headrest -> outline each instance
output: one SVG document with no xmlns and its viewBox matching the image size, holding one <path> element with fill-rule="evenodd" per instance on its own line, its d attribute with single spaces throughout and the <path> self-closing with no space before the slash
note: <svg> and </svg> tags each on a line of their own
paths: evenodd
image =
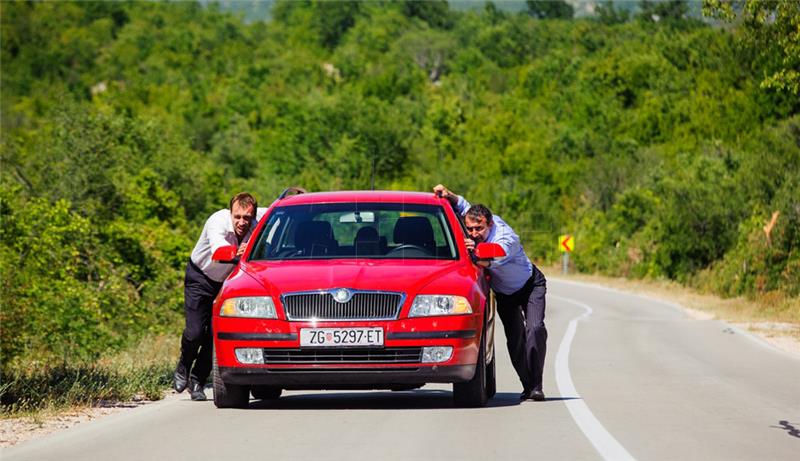
<svg viewBox="0 0 800 461">
<path fill-rule="evenodd" d="M 374 227 L 366 226 L 368 227 L 361 227 L 358 231 L 355 237 L 354 242 L 376 242 L 380 239 L 377 231 Z"/>
<path fill-rule="evenodd" d="M 394 227 L 393 238 L 396 244 L 410 244 L 420 246 L 426 248 L 433 248 L 435 244 L 433 229 L 430 222 L 427 218 L 419 216 L 413 216 L 411 217 L 402 217 L 398 219 Z"/>
</svg>

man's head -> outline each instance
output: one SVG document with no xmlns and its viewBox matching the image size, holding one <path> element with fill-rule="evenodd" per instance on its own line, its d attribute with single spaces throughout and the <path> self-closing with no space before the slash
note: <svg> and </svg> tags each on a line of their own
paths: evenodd
<svg viewBox="0 0 800 461">
<path fill-rule="evenodd" d="M 236 195 L 230 200 L 230 208 L 233 227 L 236 235 L 238 239 L 242 239 L 247 233 L 256 217 L 257 201 L 251 194 L 243 192 Z"/>
<path fill-rule="evenodd" d="M 485 242 L 493 225 L 492 213 L 487 207 L 481 204 L 477 204 L 470 207 L 465 216 L 465 223 L 469 237 L 477 243 Z"/>
</svg>

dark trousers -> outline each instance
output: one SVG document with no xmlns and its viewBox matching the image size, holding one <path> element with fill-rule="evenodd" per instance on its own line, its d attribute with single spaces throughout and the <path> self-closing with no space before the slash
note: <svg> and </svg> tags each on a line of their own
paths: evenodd
<svg viewBox="0 0 800 461">
<path fill-rule="evenodd" d="M 545 309 L 546 280 L 543 274 L 534 266 L 532 276 L 521 289 L 510 295 L 496 293 L 497 309 L 504 328 L 508 348 L 512 363 L 525 390 L 537 389 L 542 390 L 542 380 L 546 351 L 547 330 L 544 323 Z"/>
<path fill-rule="evenodd" d="M 190 372 L 190 377 L 204 386 L 211 371 L 212 332 L 211 328 L 212 306 L 214 300 L 222 286 L 222 282 L 217 282 L 209 278 L 190 260 L 187 265 L 184 282 L 184 292 L 185 326 L 181 340 L 181 360 Z"/>
</svg>

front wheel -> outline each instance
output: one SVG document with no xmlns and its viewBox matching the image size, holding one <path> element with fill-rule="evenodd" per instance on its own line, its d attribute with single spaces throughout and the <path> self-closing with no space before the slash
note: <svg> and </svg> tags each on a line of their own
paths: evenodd
<svg viewBox="0 0 800 461">
<path fill-rule="evenodd" d="M 487 400 L 495 396 L 496 392 L 496 356 L 491 359 L 491 360 L 487 366 L 487 382 L 486 386 Z"/>
<path fill-rule="evenodd" d="M 249 390 L 247 386 L 225 383 L 221 378 L 217 361 L 216 349 L 212 349 L 213 363 L 213 395 L 214 403 L 217 408 L 247 408 L 249 403 Z"/>
<path fill-rule="evenodd" d="M 475 373 L 472 379 L 468 381 L 453 384 L 453 397 L 455 405 L 459 407 L 481 407 L 485 405 L 488 399 L 487 390 L 487 371 L 485 339 L 486 334 L 484 330 L 480 344 Z"/>
</svg>

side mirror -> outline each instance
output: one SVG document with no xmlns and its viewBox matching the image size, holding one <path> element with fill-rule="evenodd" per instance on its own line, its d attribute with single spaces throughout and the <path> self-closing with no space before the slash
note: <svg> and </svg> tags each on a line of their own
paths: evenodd
<svg viewBox="0 0 800 461">
<path fill-rule="evenodd" d="M 490 243 L 484 242 L 477 245 L 474 251 L 474 255 L 476 259 L 481 260 L 489 260 L 506 256 L 505 252 L 501 245 L 494 243 Z"/>
<path fill-rule="evenodd" d="M 239 257 L 236 255 L 237 251 L 237 247 L 233 245 L 228 246 L 224 246 L 219 248 L 213 253 L 212 257 L 212 261 L 223 263 L 230 263 L 234 264 L 239 262 Z"/>
</svg>

